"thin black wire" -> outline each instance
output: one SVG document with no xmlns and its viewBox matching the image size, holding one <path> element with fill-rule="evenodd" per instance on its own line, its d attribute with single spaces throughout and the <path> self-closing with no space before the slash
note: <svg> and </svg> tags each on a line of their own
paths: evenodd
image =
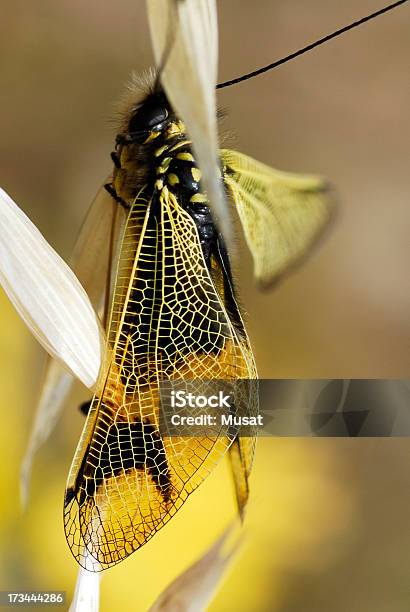
<svg viewBox="0 0 410 612">
<path fill-rule="evenodd" d="M 400 0 L 387 6 L 340 29 L 292 53 L 287 56 L 254 71 L 233 79 L 217 84 L 216 89 L 221 89 L 241 82 L 250 79 L 275 68 L 303 54 L 328 41 L 364 23 L 389 11 L 408 1 L 406 0 Z"/>
</svg>

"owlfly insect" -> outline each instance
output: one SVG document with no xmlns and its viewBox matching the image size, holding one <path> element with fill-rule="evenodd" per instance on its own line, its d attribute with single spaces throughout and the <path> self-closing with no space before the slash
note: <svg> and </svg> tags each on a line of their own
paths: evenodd
<svg viewBox="0 0 410 612">
<path fill-rule="evenodd" d="M 157 79 L 140 100 L 137 91 L 126 113 L 112 154 L 113 174 L 97 196 L 83 228 L 79 249 L 85 246 L 90 235 L 99 246 L 78 275 L 112 276 L 112 292 L 108 283 L 105 299 L 107 342 L 104 366 L 92 401 L 83 408 L 88 418 L 70 471 L 64 505 L 64 519 L 67 541 L 77 561 L 89 569 L 103 569 L 118 563 L 144 544 L 171 518 L 227 451 L 230 457 L 240 512 L 244 509 L 248 495 L 248 482 L 255 446 L 255 436 L 240 437 L 230 430 L 223 435 L 175 438 L 159 434 L 159 385 L 161 380 L 228 380 L 255 379 L 257 375 L 254 359 L 238 303 L 228 252 L 223 236 L 215 223 L 201 183 L 201 174 L 183 123 L 176 115 Z M 220 174 L 229 200 L 238 214 L 254 261 L 256 277 L 264 286 L 272 282 L 304 254 L 329 219 L 330 211 L 324 180 L 313 176 L 300 176 L 276 171 L 236 151 L 220 150 Z"/>
</svg>

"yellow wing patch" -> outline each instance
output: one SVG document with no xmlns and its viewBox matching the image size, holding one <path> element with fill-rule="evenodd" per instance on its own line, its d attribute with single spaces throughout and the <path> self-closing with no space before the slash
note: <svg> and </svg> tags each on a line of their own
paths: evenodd
<svg viewBox="0 0 410 612">
<path fill-rule="evenodd" d="M 327 191 L 326 181 L 320 177 L 287 173 L 275 170 L 239 152 L 224 149 L 220 151 L 223 170 L 224 181 L 235 204 L 242 224 L 247 244 L 253 256 L 255 276 L 262 286 L 269 285 L 287 270 L 302 259 L 328 223 L 333 209 Z"/>
</svg>

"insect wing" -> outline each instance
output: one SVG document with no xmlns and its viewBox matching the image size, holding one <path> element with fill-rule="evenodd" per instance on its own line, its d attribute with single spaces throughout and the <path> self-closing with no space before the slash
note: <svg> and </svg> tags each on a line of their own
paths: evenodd
<svg viewBox="0 0 410 612">
<path fill-rule="evenodd" d="M 165 437 L 159 434 L 159 381 L 254 378 L 256 374 L 252 354 L 246 338 L 235 329 L 216 290 L 204 260 L 196 227 L 189 214 L 180 207 L 175 197 L 165 187 L 148 201 L 142 197 L 137 198 L 130 212 L 122 245 L 110 322 L 107 351 L 108 361 L 107 371 L 96 392 L 70 473 L 65 502 L 65 525 L 67 540 L 77 561 L 91 570 L 103 569 L 119 562 L 145 543 L 173 516 L 190 494 L 212 470 L 236 436 L 235 431 L 226 431 L 221 436 Z"/>
<path fill-rule="evenodd" d="M 288 269 L 298 263 L 308 252 L 331 218 L 333 207 L 330 200 L 326 181 L 320 177 L 287 173 L 275 170 L 239 152 L 223 149 L 221 153 L 224 181 L 230 195 L 236 206 L 244 231 L 246 242 L 253 256 L 255 276 L 262 286 L 268 286 Z"/>
<path fill-rule="evenodd" d="M 245 510 L 249 496 L 249 478 L 251 473 L 256 445 L 257 431 L 256 425 L 248 428 L 246 432 L 239 430 L 238 434 L 233 441 L 229 449 L 229 458 L 239 515 L 243 521 Z M 243 394 L 242 401 L 237 402 L 241 405 L 247 404 L 247 414 L 250 416 L 256 416 L 259 412 L 259 405 L 257 380 L 248 380 L 243 382 L 242 393 Z"/>
<path fill-rule="evenodd" d="M 116 203 L 103 186 L 102 186 L 97 193 L 89 209 L 82 225 L 71 256 L 70 265 L 86 291 L 94 307 L 100 311 L 104 308 L 106 297 L 109 298 L 112 272 L 116 265 L 121 233 L 124 231 L 125 217 L 124 210 Z"/>
<path fill-rule="evenodd" d="M 124 213 L 114 202 L 105 189 L 101 187 L 90 206 L 77 238 L 70 261 L 71 267 L 87 293 L 94 307 L 103 315 L 106 301 L 105 296 L 110 294 L 107 290 L 112 262 L 115 262 L 118 243 L 118 236 L 123 225 Z M 43 382 L 35 420 L 22 466 L 22 493 L 23 499 L 27 499 L 29 482 L 34 455 L 53 429 L 59 417 L 71 388 L 72 380 L 63 367 L 48 356 L 45 368 Z"/>
</svg>

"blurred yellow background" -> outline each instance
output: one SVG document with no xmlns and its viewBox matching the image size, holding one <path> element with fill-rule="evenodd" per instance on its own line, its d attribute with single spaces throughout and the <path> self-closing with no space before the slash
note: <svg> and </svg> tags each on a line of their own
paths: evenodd
<svg viewBox="0 0 410 612">
<path fill-rule="evenodd" d="M 375 377 L 408 378 L 410 337 L 409 232 L 409 105 L 408 71 L 410 10 L 407 5 L 269 74 L 220 92 L 217 102 L 229 112 L 222 129 L 233 134 L 229 145 L 282 170 L 316 172 L 329 177 L 337 189 L 340 216 L 324 243 L 305 265 L 271 293 L 259 294 L 252 281 L 251 261 L 240 236 L 236 271 L 261 377 Z M 264 439 L 259 442 L 255 464 L 245 546 L 209 609 L 218 611 L 297 612 L 403 612 L 409 609 L 410 513 L 409 445 L 408 440 Z M 1 21 L 0 184 L 9 192 L 66 260 L 88 205 L 111 166 L 109 155 L 115 135 L 113 109 L 132 70 L 140 71 L 153 64 L 143 1 L 106 2 L 69 0 L 33 2 L 18 0 L 3 7 Z M 0 292 L 0 377 L 2 424 L 0 431 L 0 589 L 66 590 L 70 600 L 78 570 L 66 544 L 62 524 L 62 500 L 67 471 L 84 421 L 76 406 L 88 395 L 78 388 L 54 434 L 35 462 L 31 501 L 26 513 L 21 513 L 18 496 L 19 469 L 31 424 L 45 356 Z M 235 513 L 233 491 L 226 465 L 222 463 L 162 532 L 127 561 L 103 574 L 101 610 L 145 611 L 165 586 L 206 549 Z M 323 0 L 265 1 L 225 0 L 219 3 L 221 81 L 268 63 L 381 6 L 373 0 L 330 2 Z"/>
</svg>

